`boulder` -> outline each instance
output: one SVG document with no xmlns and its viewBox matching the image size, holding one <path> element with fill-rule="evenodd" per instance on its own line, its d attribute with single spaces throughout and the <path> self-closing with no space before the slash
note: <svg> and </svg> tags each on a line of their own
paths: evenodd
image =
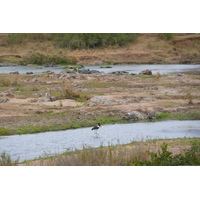
<svg viewBox="0 0 200 200">
<path fill-rule="evenodd" d="M 134 120 L 135 121 L 141 119 L 145 119 L 149 117 L 145 114 L 138 111 L 131 111 L 131 112 L 124 115 L 123 118 L 127 120 Z"/>
<path fill-rule="evenodd" d="M 100 71 L 96 70 L 90 70 L 91 74 L 97 74 L 102 73 Z"/>
<path fill-rule="evenodd" d="M 143 71 L 142 71 L 138 74 L 145 75 L 152 75 L 152 71 L 148 69 Z"/>
<path fill-rule="evenodd" d="M 13 71 L 15 72 L 11 72 L 8 74 L 19 74 L 19 72 L 17 71 Z"/>
<path fill-rule="evenodd" d="M 53 63 L 48 63 L 44 66 L 47 67 L 55 67 L 57 66 Z"/>
<path fill-rule="evenodd" d="M 10 100 L 7 98 L 2 98 L 1 100 L 0 98 L 0 103 L 4 103 Z"/>
<path fill-rule="evenodd" d="M 109 99 L 103 96 L 96 96 L 92 98 L 91 98 L 88 104 L 86 105 L 90 106 L 105 105 L 111 105 L 116 104 L 115 100 L 113 99 Z"/>
<path fill-rule="evenodd" d="M 91 74 L 91 71 L 89 69 L 81 68 L 83 69 L 78 69 L 78 73 L 85 74 Z"/>
<path fill-rule="evenodd" d="M 130 74 L 128 72 L 124 71 L 115 71 L 117 72 L 112 72 L 112 74 L 121 75 L 125 75 Z"/>
<path fill-rule="evenodd" d="M 33 72 L 26 72 L 26 74 L 33 74 Z"/>
</svg>

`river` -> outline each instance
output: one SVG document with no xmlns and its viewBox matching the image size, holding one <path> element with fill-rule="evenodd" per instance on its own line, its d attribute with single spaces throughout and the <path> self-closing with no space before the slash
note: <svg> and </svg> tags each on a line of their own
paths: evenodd
<svg viewBox="0 0 200 200">
<path fill-rule="evenodd" d="M 104 73 L 110 73 L 118 71 L 128 71 L 126 72 L 137 74 L 144 70 L 148 69 L 151 70 L 154 75 L 158 72 L 163 75 L 166 74 L 188 73 L 194 74 L 200 74 L 200 65 L 186 65 L 180 64 L 182 65 L 175 64 L 177 65 L 171 64 L 165 64 L 161 65 L 155 64 L 141 64 L 137 65 L 108 65 L 113 68 L 100 68 L 102 67 L 106 67 L 105 65 L 93 66 L 83 66 L 87 69 L 90 69 L 97 70 Z M 32 72 L 35 74 L 41 74 L 46 72 L 47 71 L 51 71 L 57 73 L 61 72 L 64 68 L 64 66 L 50 67 L 31 65 L 28 66 L 10 66 L 0 67 L 0 73 L 8 73 L 12 72 L 17 71 L 21 74 L 26 74 L 26 72 Z"/>
<path fill-rule="evenodd" d="M 151 139 L 181 138 L 188 137 L 200 137 L 200 120 L 186 121 L 179 121 L 150 122 L 122 124 L 103 125 L 98 132 L 100 137 L 96 137 L 91 129 L 92 128 L 83 128 L 71 130 L 60 131 L 39 133 L 35 134 L 18 135 L 6 136 L 0 136 L 0 153 L 5 152 L 9 154 L 13 159 L 19 159 L 20 163 L 25 160 L 30 160 L 35 158 L 60 154 L 66 151 L 72 151 L 76 149 L 82 149 L 84 144 L 88 147 L 98 147 L 102 145 L 104 146 L 120 144 L 127 144 L 133 141 L 143 141 Z"/>
</svg>

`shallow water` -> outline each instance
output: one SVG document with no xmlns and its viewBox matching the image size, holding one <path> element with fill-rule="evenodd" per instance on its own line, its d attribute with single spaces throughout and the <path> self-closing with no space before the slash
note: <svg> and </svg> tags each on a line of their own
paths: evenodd
<svg viewBox="0 0 200 200">
<path fill-rule="evenodd" d="M 101 68 L 102 65 L 98 66 L 83 66 L 87 69 L 94 69 L 100 71 L 100 72 L 109 73 L 117 71 L 126 71 L 130 73 L 134 73 L 137 74 L 144 70 L 148 69 L 151 70 L 154 75 L 158 72 L 163 75 L 164 74 L 168 74 L 187 73 L 196 73 L 200 74 L 200 65 L 173 65 L 165 64 L 167 65 L 148 64 L 150 65 L 146 64 L 144 65 L 108 65 L 112 67 L 113 68 Z M 37 66 L 9 66 L 5 67 L 0 67 L 0 73 L 8 73 L 12 72 L 17 71 L 21 74 L 26 74 L 26 72 L 32 72 L 35 74 L 41 74 L 47 71 L 51 71 L 57 73 L 61 72 L 64 68 L 64 66 L 51 67 Z"/>
<path fill-rule="evenodd" d="M 154 122 L 124 124 L 105 125 L 100 128 L 98 132 L 100 137 L 96 137 L 90 128 L 82 128 L 73 130 L 69 130 L 52 132 L 47 132 L 35 134 L 20 135 L 6 136 L 0 136 L 0 154 L 5 151 L 10 154 L 11 158 L 15 159 L 19 158 L 21 162 L 25 160 L 28 160 L 40 157 L 60 154 L 66 151 L 72 151 L 76 149 L 82 149 L 84 145 L 92 147 L 98 147 L 101 145 L 105 146 L 112 145 L 121 144 L 125 144 L 129 143 L 133 141 L 142 141 L 150 139 L 156 139 L 192 137 L 200 137 L 200 120 L 193 121 L 176 121 Z"/>
</svg>

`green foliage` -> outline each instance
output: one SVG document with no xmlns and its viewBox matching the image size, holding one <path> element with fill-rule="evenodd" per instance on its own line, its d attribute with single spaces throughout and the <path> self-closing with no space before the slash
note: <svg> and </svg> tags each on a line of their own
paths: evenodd
<svg viewBox="0 0 200 200">
<path fill-rule="evenodd" d="M 99 68 L 113 68 L 110 66 L 102 66 Z"/>
<path fill-rule="evenodd" d="M 156 118 L 157 120 L 166 119 L 168 118 L 170 114 L 165 112 L 164 113 L 158 114 L 156 114 Z"/>
<path fill-rule="evenodd" d="M 20 44 L 24 44 L 28 42 L 36 42 L 53 41 L 55 45 L 55 46 L 63 48 L 67 47 L 68 48 L 74 49 L 95 48 L 103 48 L 109 46 L 115 45 L 119 46 L 123 46 L 131 42 L 132 42 L 136 41 L 139 35 L 140 34 L 134 33 L 11 33 L 13 34 L 8 34 L 7 39 L 8 46 L 9 45 Z"/>
<path fill-rule="evenodd" d="M 52 39 L 52 34 L 48 33 L 10 33 L 12 34 L 8 34 L 7 38 L 7 42 L 9 45 L 20 44 L 24 44 L 28 42 L 29 41 L 37 41 L 42 42 L 47 41 Z"/>
<path fill-rule="evenodd" d="M 17 165 L 17 164 L 19 161 L 19 159 L 15 160 L 13 160 L 9 157 L 11 156 L 7 154 L 8 153 L 3 152 L 0 157 L 0 166 L 12 166 Z"/>
<path fill-rule="evenodd" d="M 137 39 L 139 34 L 127 33 L 69 33 L 65 34 L 54 34 L 54 36 L 53 36 L 57 46 L 62 48 L 65 47 L 73 49 L 95 48 L 103 48 L 109 46 L 115 45 L 119 46 L 123 46 L 129 43 L 129 42 L 133 42 Z"/>
<path fill-rule="evenodd" d="M 3 127 L 0 127 L 0 136 L 3 135 L 8 135 L 9 131 L 9 130 Z"/>
<path fill-rule="evenodd" d="M 24 62 L 31 64 L 43 65 L 48 63 L 61 64 L 76 64 L 77 61 L 75 57 L 68 57 L 66 56 L 60 57 L 56 55 L 45 55 L 41 53 L 33 53 L 35 54 L 31 54 L 31 55 L 24 58 Z"/>
<path fill-rule="evenodd" d="M 164 40 L 172 40 L 174 36 L 172 33 L 160 33 L 158 34 L 159 38 L 160 38 Z"/>
<path fill-rule="evenodd" d="M 200 141 L 198 140 L 194 140 L 193 142 L 192 140 L 192 145 L 190 149 L 186 150 L 185 150 L 184 154 L 178 154 L 173 156 L 172 153 L 167 150 L 168 145 L 167 143 L 163 143 L 160 147 L 162 151 L 159 150 L 158 153 L 150 152 L 147 153 L 151 156 L 151 160 L 149 161 L 139 161 L 138 158 L 134 160 L 133 164 L 136 165 L 156 166 L 178 166 L 187 165 L 185 166 L 192 165 L 200 165 Z"/>
</svg>

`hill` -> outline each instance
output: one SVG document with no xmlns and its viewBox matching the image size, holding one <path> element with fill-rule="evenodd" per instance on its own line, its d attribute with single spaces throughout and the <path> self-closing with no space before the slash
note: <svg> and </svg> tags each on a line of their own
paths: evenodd
<svg viewBox="0 0 200 200">
<path fill-rule="evenodd" d="M 19 35 L 2 33 L 0 35 L 0 65 L 7 65 L 11 64 L 15 65 L 22 64 L 45 64 L 45 62 L 54 62 L 57 64 L 85 64 L 89 65 L 108 64 L 187 64 L 200 64 L 200 34 L 171 34 L 172 37 L 165 37 L 161 34 L 133 34 L 131 37 L 126 35 L 124 36 L 119 34 L 114 36 L 116 38 L 120 38 L 120 40 L 116 40 L 116 42 L 110 41 L 113 35 L 104 42 L 100 42 L 106 37 L 106 33 L 100 38 L 95 40 L 87 39 L 87 43 L 83 43 L 79 38 L 75 41 L 75 37 L 67 40 L 71 42 L 70 45 L 63 45 L 66 40 L 61 33 L 60 36 L 52 34 L 24 34 L 22 39 Z M 98 38 L 100 34 L 93 36 Z M 78 34 L 76 34 L 76 39 Z"/>
</svg>

